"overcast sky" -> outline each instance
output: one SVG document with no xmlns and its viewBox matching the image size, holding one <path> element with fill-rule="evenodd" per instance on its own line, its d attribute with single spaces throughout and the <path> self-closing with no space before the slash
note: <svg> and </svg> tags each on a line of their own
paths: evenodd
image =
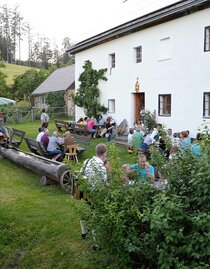
<svg viewBox="0 0 210 269">
<path fill-rule="evenodd" d="M 56 42 L 60 47 L 62 42 L 62 41 L 65 36 L 69 37 L 72 41 L 77 42 L 109 29 L 115 26 L 167 5 L 177 2 L 179 0 L 101 0 L 34 0 L 0 0 L 0 4 L 1 6 L 6 3 L 9 7 L 14 7 L 15 4 L 19 5 L 19 10 L 25 21 L 29 23 L 33 30 L 33 35 L 38 33 L 42 36 L 45 36 Z"/>
</svg>

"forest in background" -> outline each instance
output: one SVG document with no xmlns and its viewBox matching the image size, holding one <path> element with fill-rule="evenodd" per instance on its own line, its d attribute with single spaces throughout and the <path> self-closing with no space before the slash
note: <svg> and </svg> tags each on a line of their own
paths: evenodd
<svg viewBox="0 0 210 269">
<path fill-rule="evenodd" d="M 46 36 L 36 36 L 33 32 L 31 27 L 29 23 L 25 21 L 19 10 L 19 6 L 17 5 L 12 8 L 6 4 L 1 6 L 0 7 L 0 53 L 1 61 L 14 64 L 47 69 L 52 65 L 56 65 L 58 69 L 61 66 L 71 64 L 73 61 L 72 57 L 67 53 L 66 54 L 66 49 L 72 45 L 71 39 L 68 37 L 63 37 L 62 47 L 59 51 L 58 45 L 54 43 L 52 45 L 50 39 Z M 27 60 L 22 60 L 21 56 L 23 45 L 23 41 L 27 41 Z"/>
</svg>

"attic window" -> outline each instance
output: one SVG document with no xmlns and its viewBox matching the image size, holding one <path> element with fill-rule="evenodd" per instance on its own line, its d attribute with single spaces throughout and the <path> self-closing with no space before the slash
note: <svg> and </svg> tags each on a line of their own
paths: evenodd
<svg viewBox="0 0 210 269">
<path fill-rule="evenodd" d="M 205 34 L 204 47 L 204 51 L 210 51 L 210 26 L 208 27 L 206 27 L 205 30 Z"/>
<path fill-rule="evenodd" d="M 134 48 L 134 54 L 135 56 L 134 55 L 135 59 L 135 63 L 139 63 L 142 62 L 142 46 L 137 46 L 139 47 Z"/>
<path fill-rule="evenodd" d="M 109 54 L 109 68 L 115 68 L 115 53 L 111 53 L 113 54 Z"/>
</svg>

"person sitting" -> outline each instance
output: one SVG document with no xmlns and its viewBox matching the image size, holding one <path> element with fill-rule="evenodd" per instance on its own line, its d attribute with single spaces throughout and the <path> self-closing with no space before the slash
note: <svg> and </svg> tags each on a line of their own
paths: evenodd
<svg viewBox="0 0 210 269">
<path fill-rule="evenodd" d="M 64 152 L 66 152 L 68 145 L 72 145 L 75 144 L 74 138 L 71 134 L 70 131 L 68 131 L 64 133 Z"/>
<path fill-rule="evenodd" d="M 136 172 L 138 181 L 144 180 L 148 180 L 148 179 L 153 182 L 155 178 L 154 175 L 154 167 L 147 162 L 147 160 L 146 156 L 142 154 L 143 155 L 140 155 L 138 159 L 138 163 L 130 165 L 128 171 L 134 171 Z"/>
<path fill-rule="evenodd" d="M 42 136 L 40 141 L 43 145 L 46 150 L 47 150 L 47 149 L 49 142 L 49 137 L 50 133 L 48 129 L 46 129 L 45 128 L 44 133 Z"/>
<path fill-rule="evenodd" d="M 181 150 L 185 150 L 186 148 L 190 148 L 191 144 L 191 138 L 189 137 L 187 132 L 186 131 L 182 131 L 180 134 L 181 141 L 180 146 Z"/>
<path fill-rule="evenodd" d="M 8 130 L 4 125 L 4 118 L 1 118 L 0 121 L 0 139 L 1 143 L 3 143 L 7 142 L 7 141 L 9 138 L 9 134 Z"/>
<path fill-rule="evenodd" d="M 102 115 L 99 115 L 98 124 L 101 125 L 105 125 L 106 122 L 105 117 L 104 119 Z"/>
<path fill-rule="evenodd" d="M 111 116 L 108 116 L 106 122 L 106 133 L 107 141 L 110 142 L 112 138 L 113 130 L 115 127 L 115 123 Z"/>
<path fill-rule="evenodd" d="M 84 124 L 84 119 L 82 117 L 78 119 L 80 120 L 77 121 L 78 124 Z"/>
<path fill-rule="evenodd" d="M 135 131 L 139 129 L 143 136 L 145 135 L 145 130 L 146 132 L 144 125 L 140 122 L 142 121 L 138 120 L 134 123 L 134 129 Z"/>
<path fill-rule="evenodd" d="M 96 128 L 95 130 L 94 127 L 96 124 L 94 120 L 94 119 L 93 115 L 90 120 L 89 120 L 87 124 L 87 128 L 88 132 L 92 134 L 93 137 L 96 132 Z"/>
<path fill-rule="evenodd" d="M 197 133 L 196 137 L 196 141 L 192 144 L 190 148 L 191 152 L 192 152 L 196 155 L 195 156 L 199 158 L 201 155 L 201 147 L 199 143 L 199 141 L 203 140 L 202 139 L 202 135 L 201 133 Z"/>
<path fill-rule="evenodd" d="M 42 128 L 38 135 L 37 136 L 35 140 L 38 142 L 41 142 L 41 139 L 43 135 L 44 135 L 46 130 L 48 129 L 46 128 Z"/>
<path fill-rule="evenodd" d="M 174 133 L 173 136 L 172 140 L 171 143 L 172 141 L 172 146 L 179 146 L 180 144 L 180 140 L 179 133 Z"/>
<path fill-rule="evenodd" d="M 134 183 L 133 176 L 130 172 L 129 169 L 130 165 L 128 164 L 124 164 L 123 166 L 122 164 L 121 171 L 121 177 L 123 181 L 124 184 L 128 185 L 132 185 Z"/>
<path fill-rule="evenodd" d="M 54 131 L 52 135 L 52 136 L 49 137 L 49 142 L 47 147 L 47 151 L 52 155 L 55 155 L 62 154 L 62 153 L 61 149 L 58 149 L 58 146 L 63 144 L 63 140 L 61 138 L 60 140 L 59 133 L 56 131 Z"/>
<path fill-rule="evenodd" d="M 134 150 L 137 151 L 141 149 L 142 147 L 143 140 L 143 136 L 141 132 L 140 133 L 140 129 L 136 129 L 136 132 L 133 133 L 132 145 Z"/>
<path fill-rule="evenodd" d="M 172 131 L 171 127 L 170 129 L 169 127 L 167 130 L 167 136 L 170 140 L 171 142 L 173 138 L 174 137 Z"/>
</svg>

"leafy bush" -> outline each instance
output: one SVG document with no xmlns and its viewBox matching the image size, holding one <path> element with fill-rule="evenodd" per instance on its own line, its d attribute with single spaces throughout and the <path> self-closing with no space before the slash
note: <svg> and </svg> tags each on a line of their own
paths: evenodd
<svg viewBox="0 0 210 269">
<path fill-rule="evenodd" d="M 133 186 L 123 185 L 120 177 L 119 158 L 118 154 L 113 145 L 110 145 L 109 152 L 110 161 L 112 165 L 112 170 L 109 185 L 100 184 L 97 189 L 93 190 L 81 180 L 80 185 L 88 194 L 88 203 L 84 203 L 83 212 L 83 216 L 91 232 L 90 235 L 97 246 L 104 255 L 103 265 L 107 268 L 159 268 L 163 269 L 176 268 L 209 268 L 210 249 L 209 247 L 210 225 L 210 215 L 209 217 L 210 203 L 209 189 L 210 183 L 210 155 L 209 144 L 209 136 L 208 133 L 202 141 L 203 154 L 199 159 L 195 156 L 190 151 L 180 152 L 173 161 L 169 162 L 164 158 L 158 150 L 153 151 L 151 155 L 152 161 L 167 180 L 167 184 L 161 189 L 157 189 L 152 183 L 148 182 L 135 183 Z"/>
</svg>

